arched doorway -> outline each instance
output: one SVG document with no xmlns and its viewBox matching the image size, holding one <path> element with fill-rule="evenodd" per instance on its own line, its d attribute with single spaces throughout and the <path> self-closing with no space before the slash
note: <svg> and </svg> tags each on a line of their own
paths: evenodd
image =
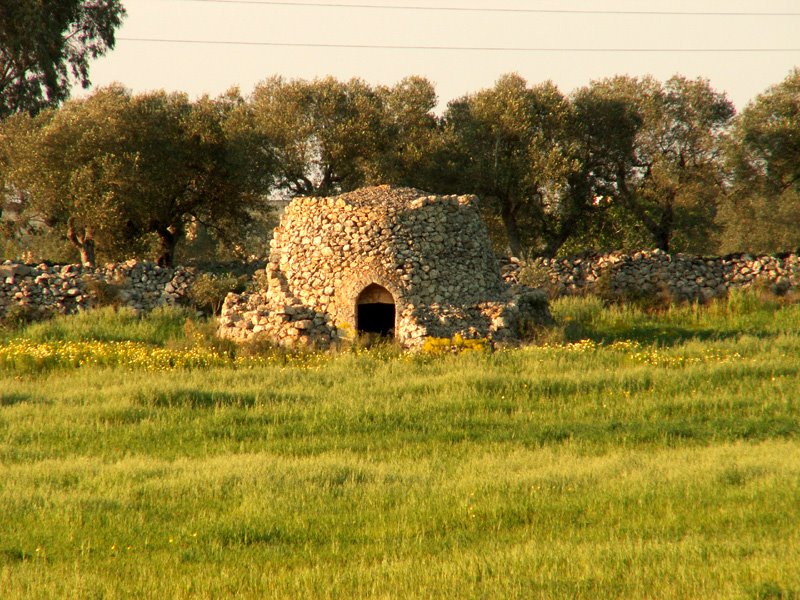
<svg viewBox="0 0 800 600">
<path fill-rule="evenodd" d="M 388 290 L 381 286 L 373 283 L 367 286 L 358 296 L 356 302 L 356 328 L 359 333 L 369 333 L 384 336 L 394 336 L 395 322 L 395 304 L 393 296 Z"/>
</svg>

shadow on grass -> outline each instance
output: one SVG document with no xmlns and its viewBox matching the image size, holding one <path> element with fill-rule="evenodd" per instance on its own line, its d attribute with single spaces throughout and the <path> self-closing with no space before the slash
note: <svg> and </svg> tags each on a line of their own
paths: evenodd
<svg viewBox="0 0 800 600">
<path fill-rule="evenodd" d="M 653 345 L 664 347 L 676 346 L 691 341 L 722 341 L 735 339 L 744 334 L 754 337 L 761 338 L 773 337 L 774 334 L 761 331 L 729 331 L 707 328 L 700 329 L 668 325 L 630 325 L 618 330 L 609 328 L 588 326 L 583 323 L 580 328 L 581 337 L 568 334 L 568 341 L 576 341 L 587 338 L 599 343 L 608 344 L 619 341 L 634 341 L 646 346 Z"/>
<path fill-rule="evenodd" d="M 513 442 L 534 449 L 566 444 L 575 444 L 579 446 L 601 448 L 623 444 L 627 446 L 659 446 L 676 447 L 688 444 L 700 444 L 743 441 L 761 441 L 777 439 L 795 439 L 800 432 L 800 425 L 790 416 L 778 415 L 773 417 L 751 418 L 666 419 L 659 422 L 650 422 L 615 420 L 600 423 L 580 422 L 523 427 L 508 426 L 501 428 L 498 424 L 474 422 L 442 432 L 438 437 L 450 443 L 477 442 Z"/>
<path fill-rule="evenodd" d="M 0 550 L 0 564 L 11 564 L 21 562 L 31 558 L 31 556 L 27 554 L 22 550 L 17 548 L 5 548 Z"/>
<path fill-rule="evenodd" d="M 546 427 L 535 434 L 539 445 L 568 440 L 579 440 L 589 442 L 606 442 L 617 443 L 621 441 L 638 444 L 681 445 L 688 442 L 705 443 L 714 442 L 757 441 L 794 438 L 798 433 L 798 423 L 792 418 L 785 415 L 765 418 L 718 418 L 698 420 L 675 419 L 654 423 L 612 421 L 602 424 L 576 423 L 570 426 L 555 427 Z"/>
<path fill-rule="evenodd" d="M 196 389 L 177 389 L 175 390 L 159 390 L 141 391 L 137 393 L 134 400 L 139 405 L 157 408 L 212 408 L 220 406 L 228 406 L 246 408 L 252 407 L 256 401 L 255 395 L 244 393 L 234 393 Z"/>
<path fill-rule="evenodd" d="M 711 329 L 694 329 L 679 327 L 640 326 L 636 325 L 622 331 L 616 331 L 600 330 L 595 333 L 596 341 L 611 342 L 622 340 L 631 340 L 646 345 L 672 346 L 691 341 L 723 340 L 732 338 L 738 335 L 731 332 L 723 332 Z"/>
<path fill-rule="evenodd" d="M 32 401 L 33 397 L 28 394 L 12 393 L 0 393 L 0 407 L 11 406 L 23 403 Z"/>
<path fill-rule="evenodd" d="M 786 589 L 779 584 L 773 581 L 765 581 L 752 589 L 749 597 L 755 600 L 795 600 L 800 597 L 800 590 Z"/>
<path fill-rule="evenodd" d="M 133 401 L 136 405 L 154 408 L 214 408 L 221 407 L 244 408 L 251 408 L 258 405 L 266 405 L 290 402 L 299 403 L 307 400 L 306 396 L 296 393 L 287 393 L 276 390 L 262 390 L 257 393 L 243 392 L 233 392 L 187 388 L 168 390 L 140 390 L 134 396 Z"/>
</svg>

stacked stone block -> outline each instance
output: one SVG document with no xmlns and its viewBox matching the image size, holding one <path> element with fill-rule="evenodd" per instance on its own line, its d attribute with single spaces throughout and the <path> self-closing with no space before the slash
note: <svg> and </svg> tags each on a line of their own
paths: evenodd
<svg viewBox="0 0 800 600">
<path fill-rule="evenodd" d="M 19 264 L 7 261 L 0 265 L 0 318 L 15 306 L 23 308 L 41 316 L 70 313 L 95 305 L 97 288 L 92 282 L 104 283 L 111 285 L 120 305 L 126 305 L 140 311 L 148 311 L 158 306 L 176 303 L 185 296 L 191 283 L 195 277 L 195 271 L 187 267 L 163 268 L 153 263 L 133 260 L 122 263 L 110 263 L 102 267 L 92 268 L 74 264 L 62 265 L 49 265 L 45 263 L 34 265 Z"/>
<path fill-rule="evenodd" d="M 730 289 L 760 285 L 776 293 L 782 293 L 800 287 L 800 258 L 796 252 L 772 256 L 757 256 L 742 254 L 719 257 L 703 257 L 679 254 L 668 254 L 657 249 L 628 255 L 616 252 L 568 258 L 537 258 L 526 264 L 515 258 L 507 260 L 502 268 L 504 279 L 510 282 L 518 281 L 526 269 L 538 276 L 540 284 L 550 288 L 553 296 L 601 291 L 622 297 L 636 294 L 645 297 L 666 293 L 673 299 L 687 301 L 702 301 L 725 296 Z"/>
</svg>

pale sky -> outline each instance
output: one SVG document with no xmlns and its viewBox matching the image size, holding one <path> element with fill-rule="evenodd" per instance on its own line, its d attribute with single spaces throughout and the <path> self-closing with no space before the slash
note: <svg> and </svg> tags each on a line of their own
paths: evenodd
<svg viewBox="0 0 800 600">
<path fill-rule="evenodd" d="M 739 110 L 769 86 L 781 82 L 793 67 L 800 66 L 800 7 L 797 0 L 417 0 L 335 0 L 268 2 L 261 0 L 123 0 L 129 15 L 118 32 L 117 48 L 92 63 L 90 73 L 94 88 L 117 81 L 136 92 L 158 89 L 187 92 L 193 97 L 206 93 L 215 96 L 236 85 L 247 95 L 259 81 L 276 74 L 295 79 L 334 76 L 342 80 L 359 77 L 373 84 L 392 84 L 409 75 L 423 75 L 435 83 L 441 106 L 451 99 L 491 86 L 503 73 L 517 72 L 533 84 L 552 79 L 565 94 L 594 80 L 619 74 L 650 75 L 664 81 L 674 74 L 708 78 L 715 89 L 726 92 Z M 259 45 L 284 43 L 377 46 L 438 46 L 479 49 L 447 49 L 347 48 Z M 628 14 L 635 12 L 773 13 L 769 16 Z M 142 39 L 233 42 L 237 44 L 136 41 Z M 514 9 L 518 11 L 424 10 L 418 7 L 461 9 Z M 715 52 L 719 50 L 791 49 L 787 51 Z M 626 52 L 579 51 L 575 49 L 634 49 Z M 653 49 L 690 50 L 664 53 Z M 313 6 L 309 4 L 336 4 L 340 6 Z M 345 4 L 358 4 L 363 7 L 341 7 Z M 484 48 L 516 48 L 500 51 Z M 375 7 L 413 7 L 417 9 Z"/>
</svg>

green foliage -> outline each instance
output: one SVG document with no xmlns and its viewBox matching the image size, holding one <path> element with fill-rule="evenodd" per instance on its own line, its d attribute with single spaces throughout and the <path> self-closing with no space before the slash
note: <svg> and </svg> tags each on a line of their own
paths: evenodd
<svg viewBox="0 0 800 600">
<path fill-rule="evenodd" d="M 57 236 L 48 228 L 35 223 L 32 227 L 16 227 L 20 224 L 11 224 L 7 238 L 0 232 L 0 247 L 4 248 L 2 258 L 28 263 L 37 264 L 44 261 L 49 261 L 59 264 L 73 264 L 80 261 L 80 255 L 75 246 L 67 240 Z M 5 238 L 5 243 L 1 242 Z"/>
<path fill-rule="evenodd" d="M 689 340 L 723 339 L 734 338 L 743 334 L 768 337 L 786 334 L 800 326 L 800 304 L 795 296 L 779 297 L 758 289 L 734 289 L 724 298 L 713 299 L 705 305 L 689 303 L 673 304 L 659 310 L 632 304 L 608 304 L 598 296 L 565 297 L 554 300 L 550 305 L 551 312 L 559 325 L 572 327 L 579 333 L 579 337 L 606 343 L 622 339 L 657 345 L 673 345 Z M 569 341 L 575 341 L 576 337 L 570 336 Z"/>
<path fill-rule="evenodd" d="M 66 99 L 74 80 L 85 88 L 89 87 L 89 60 L 99 57 L 115 46 L 114 32 L 120 25 L 126 13 L 120 0 L 89 1 L 85 0 L 46 0 L 38 2 L 14 1 L 0 3 L 0 120 L 11 114 L 24 111 L 34 113 L 46 106 L 52 106 Z"/>
<path fill-rule="evenodd" d="M 493 87 L 451 102 L 445 116 L 446 132 L 455 144 L 460 186 L 481 195 L 490 220 L 501 220 L 506 244 L 515 256 L 526 250 L 553 256 L 565 245 L 588 249 L 609 243 L 617 247 L 655 243 L 660 249 L 702 252 L 713 248 L 714 218 L 723 179 L 720 142 L 734 111 L 731 103 L 704 80 L 689 80 L 676 76 L 662 84 L 651 78 L 618 77 L 594 82 L 566 98 L 550 83 L 530 87 L 518 75 L 505 75 Z"/>
<path fill-rule="evenodd" d="M 518 274 L 519 283 L 532 288 L 541 289 L 551 298 L 557 297 L 558 293 L 558 282 L 551 277 L 549 271 L 544 267 L 529 261 L 524 261 L 520 266 Z"/>
<path fill-rule="evenodd" d="M 149 344 L 162 345 L 177 338 L 183 338 L 185 323 L 190 314 L 186 309 L 168 307 L 158 308 L 142 316 L 130 308 L 105 307 L 80 312 L 73 315 L 61 315 L 23 328 L 16 332 L 14 336 L 36 342 L 59 341 L 122 341 L 145 342 Z"/>
<path fill-rule="evenodd" d="M 594 83 L 576 93 L 575 101 L 584 108 L 585 118 L 601 141 L 606 165 L 598 172 L 597 193 L 620 205 L 643 226 L 655 246 L 665 251 L 707 252 L 713 250 L 714 219 L 724 177 L 721 155 L 722 139 L 735 110 L 725 95 L 712 89 L 708 81 L 674 76 L 663 84 L 649 77 L 641 78 L 619 76 Z"/>
<path fill-rule="evenodd" d="M 156 254 L 161 265 L 172 264 L 178 251 L 182 259 L 264 257 L 274 218 L 268 200 L 330 195 L 370 184 L 405 184 L 438 193 L 476 193 L 495 248 L 507 254 L 555 256 L 605 248 L 629 250 L 654 246 L 674 252 L 784 251 L 800 245 L 796 216 L 800 202 L 797 167 L 797 72 L 791 72 L 784 82 L 767 90 L 734 121 L 733 104 L 705 80 L 675 76 L 662 83 L 650 77 L 620 76 L 592 82 L 567 96 L 550 82 L 532 85 L 516 74 L 503 75 L 494 85 L 452 101 L 438 118 L 434 85 L 422 77 L 409 77 L 392 86 L 374 86 L 360 80 L 268 78 L 246 98 L 235 88 L 216 98 L 188 99 L 184 94 L 156 92 L 135 95 L 116 85 L 33 117 L 20 113 L 0 122 L 0 227 L 5 255 L 27 252 L 48 260 L 64 254 L 63 240 L 69 240 L 83 263 Z M 114 0 L 96 10 L 121 11 Z"/>
<path fill-rule="evenodd" d="M 31 305 L 11 303 L 0 316 L 0 334 L 4 331 L 14 332 L 32 323 L 35 323 L 43 319 L 41 312 Z"/>
<path fill-rule="evenodd" d="M 728 197 L 720 209 L 717 219 L 723 231 L 719 248 L 721 253 L 749 252 L 759 254 L 770 254 L 800 248 L 800 229 L 797 224 L 797 216 L 800 212 L 800 191 L 789 189 L 776 194 L 756 189 L 744 190 L 737 186 L 737 190 Z"/>
<path fill-rule="evenodd" d="M 612 270 L 604 270 L 594 283 L 590 293 L 599 296 L 605 303 L 633 306 L 646 311 L 655 312 L 666 310 L 679 302 L 663 278 L 648 289 L 643 289 L 641 285 L 634 282 L 627 282 L 622 286 Z"/>
<path fill-rule="evenodd" d="M 543 339 L 551 339 L 551 330 L 554 324 L 549 308 L 548 296 L 544 290 L 538 290 L 521 294 L 517 299 L 519 314 L 516 325 L 518 334 L 523 342 L 538 342 Z"/>
<path fill-rule="evenodd" d="M 188 299 L 195 308 L 207 314 L 214 315 L 218 314 L 228 293 L 232 292 L 241 293 L 245 289 L 246 283 L 243 277 L 237 277 L 231 274 L 203 273 L 196 277 L 189 288 Z"/>
<path fill-rule="evenodd" d="M 330 195 L 338 191 L 354 189 L 366 183 L 369 174 L 362 168 L 367 160 L 378 152 L 383 139 L 376 131 L 380 124 L 380 103 L 374 91 L 364 82 L 356 79 L 343 83 L 331 77 L 314 81 L 296 80 L 288 81 L 275 77 L 262 83 L 254 90 L 251 109 L 254 113 L 255 127 L 271 142 L 278 168 L 277 188 L 289 191 L 293 195 Z"/>
<path fill-rule="evenodd" d="M 800 69 L 795 69 L 779 84 L 771 87 L 749 104 L 736 121 L 732 129 L 726 155 L 734 176 L 732 189 L 718 218 L 724 228 L 722 252 L 744 251 L 761 252 L 775 252 L 800 247 L 800 231 L 797 218 L 800 202 L 800 114 L 797 98 L 800 93 Z"/>
<path fill-rule="evenodd" d="M 105 280 L 92 277 L 84 277 L 84 284 L 87 291 L 93 296 L 93 305 L 96 307 L 113 307 L 117 308 L 123 305 L 121 295 L 122 287 L 120 283 L 116 282 L 110 282 Z"/>
<path fill-rule="evenodd" d="M 425 181 L 425 173 L 432 168 L 431 152 L 438 123 L 432 111 L 436 103 L 435 92 L 431 83 L 421 77 L 410 77 L 391 87 L 373 87 L 358 79 L 342 82 L 331 77 L 313 80 L 287 80 L 274 76 L 259 84 L 248 103 L 237 110 L 237 119 L 261 139 L 257 152 L 270 155 L 274 169 L 270 174 L 276 191 L 291 196 L 324 196 L 368 185 L 387 183 L 417 185 Z"/>
<path fill-rule="evenodd" d="M 259 154 L 253 153 L 248 161 L 232 147 L 242 139 L 228 119 L 236 106 L 229 94 L 214 101 L 205 97 L 191 103 L 184 94 L 157 92 L 135 95 L 118 86 L 100 89 L 86 99 L 67 102 L 60 110 L 45 112 L 35 119 L 19 116 L 4 125 L 4 143 L 8 163 L 7 184 L 22 193 L 27 218 L 42 221 L 71 241 L 82 252 L 82 262 L 93 264 L 95 245 L 103 256 L 114 259 L 139 255 L 146 251 L 152 235 L 159 239 L 159 263 L 171 265 L 176 247 L 190 222 L 200 222 L 223 239 L 252 221 L 250 211 L 260 206 L 264 182 L 249 175 L 252 170 L 260 171 L 264 166 Z"/>
<path fill-rule="evenodd" d="M 506 244 L 513 255 L 520 256 L 524 248 L 539 247 L 548 227 L 557 228 L 560 217 L 569 211 L 560 209 L 569 177 L 576 167 L 570 135 L 573 124 L 570 103 L 550 81 L 532 88 L 517 74 L 501 76 L 493 88 L 482 90 L 451 102 L 445 115 L 446 130 L 455 145 L 458 177 L 457 184 L 461 190 L 479 194 L 491 216 L 501 219 Z"/>
</svg>

